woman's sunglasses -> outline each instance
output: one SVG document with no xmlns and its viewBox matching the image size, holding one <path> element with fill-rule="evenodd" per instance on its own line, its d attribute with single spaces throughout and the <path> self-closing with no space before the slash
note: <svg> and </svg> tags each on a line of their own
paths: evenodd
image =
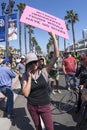
<svg viewBox="0 0 87 130">
<path fill-rule="evenodd" d="M 38 61 L 33 61 L 29 63 L 30 64 L 28 65 L 37 64 Z"/>
</svg>

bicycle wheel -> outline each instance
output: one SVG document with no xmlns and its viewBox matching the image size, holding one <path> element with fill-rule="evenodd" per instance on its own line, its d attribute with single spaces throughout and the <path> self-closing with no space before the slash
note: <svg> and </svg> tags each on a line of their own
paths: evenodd
<svg viewBox="0 0 87 130">
<path fill-rule="evenodd" d="M 77 96 L 73 91 L 72 89 L 70 92 L 66 92 L 63 96 L 59 102 L 59 110 L 62 114 L 63 113 L 67 112 L 74 108 L 77 100 Z"/>
<path fill-rule="evenodd" d="M 86 102 L 82 104 L 81 109 L 79 113 L 78 119 L 76 127 L 76 130 L 87 130 L 87 102 Z"/>
</svg>

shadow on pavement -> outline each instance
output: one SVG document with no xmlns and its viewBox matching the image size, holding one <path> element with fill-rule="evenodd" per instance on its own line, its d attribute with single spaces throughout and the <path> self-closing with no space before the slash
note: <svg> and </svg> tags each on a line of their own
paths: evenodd
<svg viewBox="0 0 87 130">
<path fill-rule="evenodd" d="M 57 122 L 54 122 L 54 130 L 75 130 L 75 127 L 73 126 L 66 126 Z"/>
<path fill-rule="evenodd" d="M 18 129 L 23 130 L 34 130 L 34 129 L 30 123 L 30 121 L 29 116 L 28 118 L 26 112 L 24 108 L 16 108 L 15 107 L 14 112 L 16 115 L 16 117 L 10 121 L 12 121 L 12 126 L 17 127 Z M 12 128 L 12 130 L 13 130 L 13 127 Z M 14 129 L 15 129 L 15 128 L 14 127 Z M 10 130 L 11 130 L 11 129 L 10 128 Z"/>
<path fill-rule="evenodd" d="M 20 94 L 21 93 L 21 89 L 19 88 L 15 88 L 17 89 L 13 89 L 13 92 L 17 94 Z"/>
</svg>

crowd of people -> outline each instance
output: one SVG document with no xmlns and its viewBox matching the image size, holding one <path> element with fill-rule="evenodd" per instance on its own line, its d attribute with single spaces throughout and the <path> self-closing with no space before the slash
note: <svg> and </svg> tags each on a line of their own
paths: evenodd
<svg viewBox="0 0 87 130">
<path fill-rule="evenodd" d="M 67 50 L 61 57 L 61 64 L 59 61 L 59 49 L 56 37 L 53 33 L 49 33 L 52 39 L 54 47 L 54 51 L 51 51 L 48 55 L 48 57 L 40 56 L 38 57 L 35 53 L 31 52 L 26 55 L 21 56 L 20 59 L 16 57 L 15 64 L 16 67 L 14 71 L 11 67 L 11 64 L 9 59 L 5 57 L 1 60 L 0 71 L 0 92 L 1 92 L 7 97 L 6 110 L 6 114 L 8 118 L 12 118 L 14 116 L 13 112 L 14 100 L 14 95 L 12 89 L 12 79 L 16 77 L 16 74 L 18 74 L 21 87 L 21 93 L 26 97 L 27 101 L 27 108 L 34 122 L 36 129 L 37 130 L 42 130 L 40 117 L 41 117 L 44 123 L 46 130 L 54 130 L 51 111 L 50 100 L 48 89 L 49 84 L 51 89 L 52 94 L 56 94 L 57 91 L 60 95 L 62 91 L 59 82 L 60 79 L 59 74 L 60 76 L 59 69 L 59 65 L 60 63 L 65 77 L 66 87 L 66 88 L 69 92 L 72 88 L 71 87 L 71 80 L 73 80 L 73 89 L 77 90 L 79 91 L 79 95 L 77 107 L 77 111 L 79 111 L 81 107 L 82 102 L 87 100 L 87 97 L 82 94 L 84 88 L 87 88 L 87 56 L 78 56 L 76 51 L 73 55 L 71 52 L 67 52 Z M 80 61 L 80 65 L 79 67 L 79 63 Z"/>
</svg>

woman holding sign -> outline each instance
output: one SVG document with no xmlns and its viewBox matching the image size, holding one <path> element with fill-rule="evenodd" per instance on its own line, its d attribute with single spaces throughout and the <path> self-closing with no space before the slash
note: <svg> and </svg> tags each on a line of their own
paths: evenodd
<svg viewBox="0 0 87 130">
<path fill-rule="evenodd" d="M 41 117 L 44 123 L 46 130 L 54 130 L 54 128 L 52 118 L 51 110 L 50 106 L 50 102 L 48 88 L 49 84 L 48 83 L 49 79 L 48 81 L 48 74 L 51 69 L 55 63 L 58 58 L 59 54 L 58 44 L 56 38 L 56 37 L 53 33 L 49 33 L 53 40 L 54 46 L 54 53 L 53 57 L 50 62 L 46 67 L 41 70 L 41 68 L 39 71 L 38 64 L 38 59 L 36 55 L 37 54 L 32 53 L 28 53 L 26 56 L 26 71 L 24 75 L 23 76 L 23 92 L 25 96 L 26 98 L 27 96 L 27 107 L 30 114 L 34 122 L 36 129 L 37 130 L 42 130 L 40 118 Z"/>
</svg>

